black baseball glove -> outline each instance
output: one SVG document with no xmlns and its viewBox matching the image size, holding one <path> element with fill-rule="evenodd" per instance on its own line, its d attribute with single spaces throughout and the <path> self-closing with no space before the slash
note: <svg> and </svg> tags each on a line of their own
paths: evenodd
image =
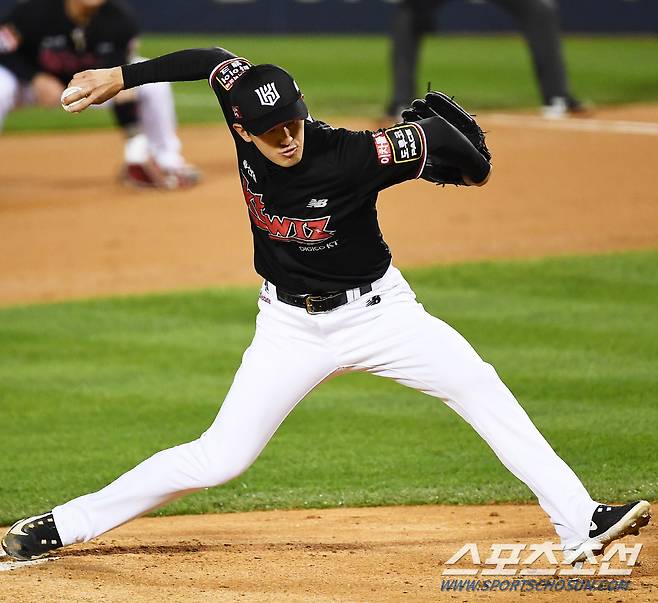
<svg viewBox="0 0 658 603">
<path fill-rule="evenodd" d="M 491 154 L 486 145 L 485 134 L 472 115 L 468 113 L 452 98 L 441 92 L 433 91 L 427 93 L 424 99 L 418 99 L 413 102 L 411 108 L 404 110 L 401 115 L 405 122 L 414 122 L 419 120 L 438 116 L 443 118 L 463 134 L 488 163 L 491 159 Z M 430 153 L 421 177 L 437 184 L 448 184 L 465 185 L 461 171 L 457 166 L 450 164 L 450 159 Z"/>
</svg>

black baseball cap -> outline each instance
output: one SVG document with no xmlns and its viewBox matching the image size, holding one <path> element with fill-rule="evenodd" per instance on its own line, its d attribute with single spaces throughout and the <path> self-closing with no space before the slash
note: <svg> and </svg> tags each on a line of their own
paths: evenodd
<svg viewBox="0 0 658 603">
<path fill-rule="evenodd" d="M 247 131 L 257 136 L 262 134 L 279 124 L 298 119 L 306 119 L 308 115 L 308 110 L 302 98 L 302 94 L 292 76 L 282 68 L 271 64 L 260 64 L 252 67 L 238 79 L 230 93 L 230 99 L 233 114 L 237 123 L 241 124 Z"/>
</svg>

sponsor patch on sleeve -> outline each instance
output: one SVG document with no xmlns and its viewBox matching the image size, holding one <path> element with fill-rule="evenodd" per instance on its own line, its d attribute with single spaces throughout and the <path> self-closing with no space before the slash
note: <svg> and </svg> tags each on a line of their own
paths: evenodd
<svg viewBox="0 0 658 603">
<path fill-rule="evenodd" d="M 386 165 L 392 162 L 392 154 L 391 147 L 385 133 L 380 130 L 373 133 L 374 144 L 377 153 L 378 161 L 381 165 Z"/>
<path fill-rule="evenodd" d="M 415 161 L 424 156 L 424 142 L 419 131 L 418 127 L 412 124 L 401 124 L 384 130 L 385 135 L 390 147 L 393 161 L 395 163 L 402 163 Z"/>
<path fill-rule="evenodd" d="M 251 65 L 245 58 L 236 58 L 225 61 L 216 67 L 211 77 L 211 84 L 214 79 L 228 92 L 234 85 L 239 78 L 250 69 Z"/>
</svg>

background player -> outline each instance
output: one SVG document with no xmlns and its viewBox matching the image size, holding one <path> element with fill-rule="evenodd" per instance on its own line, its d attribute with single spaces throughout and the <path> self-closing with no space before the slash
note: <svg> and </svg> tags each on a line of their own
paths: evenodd
<svg viewBox="0 0 658 603">
<path fill-rule="evenodd" d="M 137 27 L 132 12 L 118 0 L 25 0 L 18 3 L 0 23 L 0 128 L 8 112 L 23 106 L 33 104 L 45 107 L 60 107 L 60 94 L 73 74 L 84 69 L 110 67 L 135 60 Z M 168 83 L 158 83 L 120 94 L 112 103 L 113 113 L 126 138 L 122 179 L 129 184 L 167 188 L 187 187 L 197 183 L 199 174 L 196 169 L 186 164 L 180 152 L 181 144 L 176 134 L 176 116 L 171 89 Z"/>
<path fill-rule="evenodd" d="M 31 559 L 61 546 L 89 540 L 129 520 L 188 493 L 224 483 L 240 475 L 252 464 L 284 419 L 300 400 L 321 382 L 347 371 L 365 371 L 392 379 L 443 400 L 484 438 L 504 465 L 536 494 L 573 560 L 628 533 L 634 533 L 649 521 L 649 504 L 641 500 L 618 508 L 595 503 L 571 469 L 555 454 L 495 372 L 454 329 L 426 312 L 398 270 L 391 265 L 391 255 L 377 223 L 376 201 L 379 190 L 418 176 L 440 184 L 444 173 L 464 184 L 485 184 L 490 175 L 489 153 L 474 120 L 443 95 L 429 95 L 404 115 L 410 121 L 376 132 L 335 129 L 311 119 L 298 85 L 286 71 L 273 65 L 254 65 L 222 49 L 180 51 L 144 63 L 77 74 L 70 84 L 81 89 L 67 100 L 79 110 L 111 98 L 121 90 L 154 81 L 209 79 L 233 134 L 244 198 L 251 221 L 256 271 L 265 278 L 259 297 L 256 332 L 215 421 L 199 439 L 159 452 L 96 493 L 81 496 L 44 515 L 16 522 L 1 542 L 6 552 L 17 559 Z"/>
<path fill-rule="evenodd" d="M 513 15 L 518 21 L 529 47 L 543 103 L 543 114 L 547 117 L 558 118 L 569 114 L 584 115 L 588 109 L 573 96 L 569 89 L 567 74 L 561 46 L 558 8 L 554 0 L 491 0 Z M 436 12 L 446 0 L 402 0 L 395 13 L 392 31 L 392 48 L 393 96 L 387 110 L 390 117 L 399 118 L 401 110 L 408 106 L 418 93 L 416 76 L 420 45 L 423 35 L 432 31 Z"/>
</svg>

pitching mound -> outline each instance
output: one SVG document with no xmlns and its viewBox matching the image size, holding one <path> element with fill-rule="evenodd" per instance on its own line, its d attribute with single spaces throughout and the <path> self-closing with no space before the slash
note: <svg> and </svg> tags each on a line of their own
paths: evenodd
<svg viewBox="0 0 658 603">
<path fill-rule="evenodd" d="M 539 543 L 556 540 L 549 522 L 538 506 L 430 506 L 257 512 L 216 515 L 142 519 L 117 529 L 93 543 L 72 547 L 55 560 L 2 573 L 2 600 L 15 602 L 52 601 L 190 602 L 225 601 L 438 601 L 501 600 L 510 596 L 511 592 L 458 592 L 441 590 L 443 581 L 474 579 L 469 576 L 441 575 L 448 567 L 481 570 L 475 579 L 509 581 L 510 590 L 515 579 L 519 582 L 513 595 L 568 601 L 594 593 L 597 601 L 654 600 L 658 597 L 658 529 L 651 524 L 639 537 L 626 537 L 624 545 L 644 544 L 632 576 L 606 576 L 607 581 L 630 580 L 629 591 L 587 591 L 521 592 L 520 580 L 548 580 L 547 576 L 482 576 L 493 543 Z M 465 543 L 476 543 L 483 565 L 475 566 L 469 556 L 452 566 L 444 565 Z M 552 577 L 558 588 L 574 578 L 566 575 Z M 512 566 L 537 569 L 549 565 L 545 557 L 530 566 Z M 611 563 L 611 569 L 627 568 L 617 557 Z M 600 571 L 600 566 L 584 565 L 582 569 Z M 521 554 L 522 562 L 531 551 L 527 545 Z M 594 574 L 589 580 L 600 580 L 604 577 Z"/>
</svg>

